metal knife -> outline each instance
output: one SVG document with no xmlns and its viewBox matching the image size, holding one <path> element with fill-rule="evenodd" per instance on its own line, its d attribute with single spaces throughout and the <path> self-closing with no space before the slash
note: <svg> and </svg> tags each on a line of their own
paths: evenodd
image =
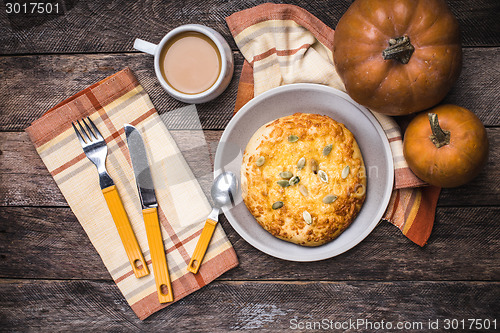
<svg viewBox="0 0 500 333">
<path fill-rule="evenodd" d="M 125 123 L 124 127 L 135 177 L 142 206 L 142 210 L 149 247 L 152 261 L 153 271 L 155 279 L 158 296 L 160 303 L 172 302 L 174 298 L 167 264 L 165 251 L 159 222 L 157 209 L 158 205 L 154 190 L 154 186 L 144 142 L 140 133 L 134 126 Z"/>
</svg>

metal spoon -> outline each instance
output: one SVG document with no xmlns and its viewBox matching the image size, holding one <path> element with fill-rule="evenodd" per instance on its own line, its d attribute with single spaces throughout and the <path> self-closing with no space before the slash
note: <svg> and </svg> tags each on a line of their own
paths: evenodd
<svg viewBox="0 0 500 333">
<path fill-rule="evenodd" d="M 196 274 L 200 267 L 206 252 L 209 244 L 218 222 L 218 216 L 220 212 L 220 208 L 229 204 L 235 205 L 235 197 L 239 188 L 239 184 L 237 178 L 231 171 L 221 173 L 221 174 L 215 179 L 210 192 L 214 202 L 213 208 L 207 219 L 199 239 L 192 257 L 188 266 L 188 271 Z"/>
</svg>

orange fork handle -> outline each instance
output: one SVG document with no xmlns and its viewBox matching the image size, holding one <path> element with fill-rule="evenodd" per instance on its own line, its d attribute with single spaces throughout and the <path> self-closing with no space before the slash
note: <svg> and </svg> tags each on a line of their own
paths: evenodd
<svg viewBox="0 0 500 333">
<path fill-rule="evenodd" d="M 138 278 L 148 275 L 149 273 L 148 267 L 129 221 L 128 217 L 122 203 L 115 185 L 102 189 L 102 192 L 112 216 L 122 242 L 131 265 L 135 275 Z"/>
<path fill-rule="evenodd" d="M 172 302 L 174 300 L 170 277 L 169 274 L 160 226 L 158 218 L 157 207 L 142 210 L 148 241 L 151 257 L 157 292 L 160 303 Z"/>
<path fill-rule="evenodd" d="M 218 222 L 211 219 L 207 219 L 207 220 L 195 248 L 194 252 L 187 269 L 192 273 L 197 274 L 207 250 L 208 247 Z"/>
</svg>

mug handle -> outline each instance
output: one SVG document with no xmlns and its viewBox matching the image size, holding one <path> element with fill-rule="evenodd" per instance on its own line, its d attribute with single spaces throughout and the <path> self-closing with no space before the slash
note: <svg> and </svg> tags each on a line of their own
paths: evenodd
<svg viewBox="0 0 500 333">
<path fill-rule="evenodd" d="M 151 55 L 155 55 L 155 53 L 157 45 L 138 38 L 134 40 L 134 48 L 142 52 L 143 52 L 147 53 Z"/>
</svg>

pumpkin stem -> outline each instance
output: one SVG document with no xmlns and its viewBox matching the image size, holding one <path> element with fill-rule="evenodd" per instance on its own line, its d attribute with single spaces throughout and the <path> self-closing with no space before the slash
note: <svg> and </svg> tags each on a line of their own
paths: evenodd
<svg viewBox="0 0 500 333">
<path fill-rule="evenodd" d="M 415 49 L 411 43 L 409 37 L 405 35 L 401 37 L 389 39 L 389 47 L 385 49 L 382 53 L 384 60 L 393 59 L 397 60 L 403 64 L 407 64 L 409 61 Z"/>
<path fill-rule="evenodd" d="M 437 148 L 447 145 L 450 143 L 450 131 L 446 131 L 444 130 L 440 127 L 437 114 L 433 113 L 428 113 L 429 120 L 431 129 L 433 134 L 429 136 L 430 139 L 436 147 Z"/>
</svg>

